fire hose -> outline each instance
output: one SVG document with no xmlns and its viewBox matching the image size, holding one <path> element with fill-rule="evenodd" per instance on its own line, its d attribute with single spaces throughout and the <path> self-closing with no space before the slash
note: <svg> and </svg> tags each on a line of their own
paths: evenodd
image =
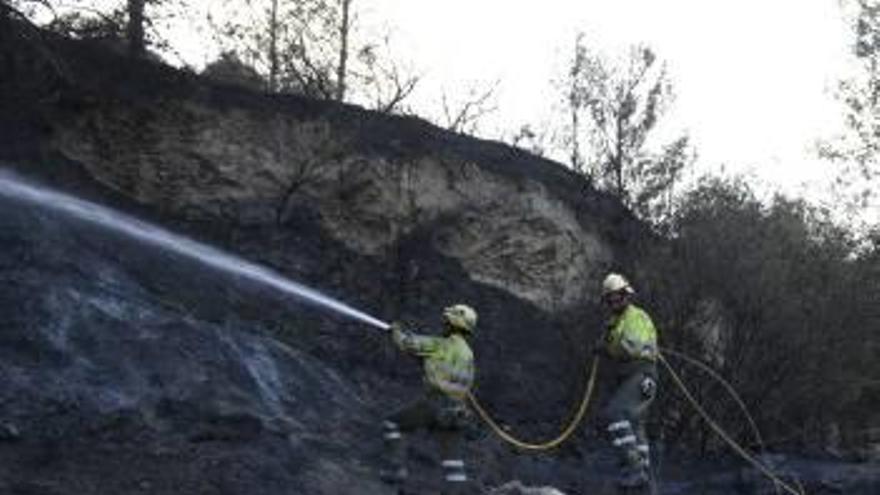
<svg viewBox="0 0 880 495">
<path fill-rule="evenodd" d="M 686 386 L 678 374 L 667 361 L 663 353 L 674 355 L 699 368 L 721 383 L 745 414 L 761 449 L 763 450 L 763 441 L 757 426 L 748 411 L 744 403 L 730 384 L 708 366 L 679 352 L 669 349 L 665 349 L 657 357 L 680 391 L 689 403 L 714 432 L 738 455 L 754 467 L 763 475 L 774 483 L 777 488 L 781 488 L 792 495 L 806 495 L 801 486 L 796 487 L 787 482 L 738 443 L 708 414 Z M 468 394 L 468 401 L 479 416 L 495 434 L 508 443 L 520 449 L 530 451 L 546 451 L 557 447 L 570 438 L 586 415 L 595 386 L 599 361 L 598 356 L 592 363 L 588 376 L 586 388 L 575 415 L 555 438 L 540 442 L 531 442 L 520 439 L 509 433 L 493 419 L 473 393 Z"/>
</svg>

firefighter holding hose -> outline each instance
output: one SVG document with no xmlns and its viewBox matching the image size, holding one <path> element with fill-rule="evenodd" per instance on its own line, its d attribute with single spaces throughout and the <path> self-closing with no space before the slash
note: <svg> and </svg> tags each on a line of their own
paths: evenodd
<svg viewBox="0 0 880 495">
<path fill-rule="evenodd" d="M 641 493 L 650 487 L 650 450 L 645 428 L 645 420 L 649 408 L 657 395 L 657 375 L 656 362 L 658 358 L 657 332 L 651 319 L 646 312 L 631 302 L 635 292 L 627 280 L 620 274 L 610 273 L 604 280 L 602 286 L 602 301 L 610 316 L 605 331 L 595 347 L 597 353 L 607 358 L 613 382 L 613 392 L 602 410 L 603 427 L 619 455 L 621 466 L 617 483 L 621 493 Z"/>
<path fill-rule="evenodd" d="M 386 449 L 386 464 L 380 474 L 383 481 L 399 487 L 404 484 L 409 474 L 406 463 L 407 451 L 403 435 L 422 428 L 435 435 L 440 443 L 444 485 L 443 495 L 458 495 L 465 489 L 468 479 L 461 450 L 462 438 L 469 416 L 466 400 L 473 384 L 475 375 L 474 355 L 466 339 L 474 332 L 477 322 L 477 314 L 472 307 L 462 304 L 457 304 L 443 309 L 443 336 L 420 335 L 403 329 L 397 321 L 390 326 L 393 341 L 401 351 L 422 358 L 425 389 L 423 395 L 414 402 L 383 420 L 383 436 Z"/>
</svg>

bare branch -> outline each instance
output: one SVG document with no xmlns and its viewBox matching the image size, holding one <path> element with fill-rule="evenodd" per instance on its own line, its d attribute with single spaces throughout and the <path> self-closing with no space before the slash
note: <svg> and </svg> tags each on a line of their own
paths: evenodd
<svg viewBox="0 0 880 495">
<path fill-rule="evenodd" d="M 397 109 L 400 104 L 410 96 L 417 86 L 420 80 L 419 76 L 409 76 L 403 79 L 399 73 L 395 72 L 389 76 L 394 88 L 391 93 L 385 101 L 377 100 L 376 109 L 383 113 L 390 113 Z"/>
<path fill-rule="evenodd" d="M 442 101 L 443 109 L 446 121 L 445 126 L 448 130 L 459 132 L 473 132 L 478 121 L 486 115 L 497 110 L 497 106 L 490 106 L 486 104 L 494 96 L 500 81 L 496 81 L 480 93 L 473 89 L 469 93 L 468 99 L 462 103 L 460 107 L 454 111 L 451 109 L 446 92 L 442 96 Z"/>
<path fill-rule="evenodd" d="M 353 138 L 349 136 L 340 136 L 326 123 L 317 123 L 313 132 L 297 132 L 288 126 L 278 116 L 272 124 L 278 161 L 290 168 L 290 179 L 282 191 L 276 210 L 276 222 L 279 226 L 286 221 L 291 202 L 304 186 L 320 178 L 329 161 L 342 159 L 352 148 Z"/>
</svg>

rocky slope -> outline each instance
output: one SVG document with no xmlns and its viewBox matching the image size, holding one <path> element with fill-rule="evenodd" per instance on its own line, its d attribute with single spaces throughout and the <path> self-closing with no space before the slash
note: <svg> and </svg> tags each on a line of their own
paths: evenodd
<svg viewBox="0 0 880 495">
<path fill-rule="evenodd" d="M 563 407 L 574 400 L 588 334 L 596 327 L 596 282 L 604 269 L 631 260 L 644 229 L 612 199 L 597 192 L 562 167 L 496 143 L 484 142 L 445 132 L 417 119 L 377 115 L 352 107 L 288 96 L 269 97 L 211 85 L 190 75 L 154 65 L 128 62 L 87 44 L 47 42 L 45 46 L 8 52 L 5 61 L 14 77 L 4 80 L 3 156 L 30 174 L 84 195 L 111 201 L 124 197 L 126 207 L 223 246 L 390 319 L 400 317 L 425 326 L 435 325 L 440 306 L 465 300 L 478 307 L 483 321 L 480 336 L 484 391 L 502 412 L 513 412 L 522 384 L 539 400 Z M 358 372 L 360 364 L 376 365 L 359 350 L 363 339 L 341 343 L 323 340 L 321 351 Z M 556 420 L 556 413 L 540 410 L 530 421 Z"/>
<path fill-rule="evenodd" d="M 594 293 L 595 280 L 613 260 L 613 244 L 600 231 L 606 210 L 581 210 L 527 169 L 542 167 L 558 181 L 578 184 L 579 179 L 552 165 L 490 143 L 469 142 L 416 121 L 370 115 L 351 107 L 331 106 L 309 113 L 301 112 L 302 102 L 284 97 L 260 99 L 257 106 L 235 102 L 220 106 L 209 102 L 223 93 L 205 88 L 218 94 L 195 99 L 188 95 L 164 95 L 148 98 L 100 100 L 57 115 L 49 147 L 66 157 L 82 164 L 95 178 L 143 204 L 154 205 L 165 213 L 196 222 L 224 220 L 241 225 L 283 225 L 304 209 L 316 215 L 322 229 L 353 252 L 373 256 L 389 256 L 401 241 L 418 229 L 431 233 L 430 247 L 461 264 L 472 280 L 502 289 L 545 310 L 570 308 Z"/>
<path fill-rule="evenodd" d="M 205 268 L 155 252 L 110 233 L 40 209 L 5 199 L 1 205 L 0 304 L 3 313 L 0 352 L 2 418 L 10 435 L 0 445 L 1 493 L 339 493 L 339 487 L 362 486 L 367 494 L 371 477 L 361 457 L 339 446 L 361 443 L 357 433 L 370 431 L 367 408 L 358 391 L 334 369 L 314 357 L 271 338 L 249 332 L 246 323 L 229 317 L 209 322 L 144 287 L 144 280 L 158 263 L 166 268 L 152 283 L 176 283 L 180 291 L 220 291 L 220 282 L 202 274 Z"/>
</svg>

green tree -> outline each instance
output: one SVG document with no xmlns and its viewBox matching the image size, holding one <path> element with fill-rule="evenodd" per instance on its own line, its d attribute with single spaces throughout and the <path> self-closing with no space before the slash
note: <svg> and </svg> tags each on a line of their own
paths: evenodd
<svg viewBox="0 0 880 495">
<path fill-rule="evenodd" d="M 630 206 L 639 217 L 653 224 L 655 228 L 668 229 L 678 201 L 675 187 L 680 181 L 685 169 L 691 165 L 695 159 L 695 155 L 690 145 L 688 136 L 684 136 L 666 145 L 658 155 L 645 157 L 631 166 L 627 174 L 630 185 L 628 200 Z"/>
<path fill-rule="evenodd" d="M 575 42 L 574 54 L 564 85 L 565 102 L 570 121 L 567 143 L 572 168 L 588 177 L 592 182 L 611 191 L 630 207 L 642 214 L 650 214 L 656 207 L 656 200 L 671 188 L 682 169 L 690 162 L 688 140 L 680 137 L 658 154 L 647 150 L 648 139 L 661 117 L 672 101 L 673 95 L 665 66 L 647 46 L 633 46 L 621 59 L 610 59 L 587 46 L 582 35 Z"/>
<path fill-rule="evenodd" d="M 842 173 L 838 175 L 837 187 L 849 198 L 850 207 L 859 209 L 877 205 L 877 181 L 880 177 L 880 0 L 855 0 L 842 2 L 844 6 L 853 6 L 855 11 L 851 18 L 853 37 L 852 48 L 861 69 L 855 77 L 839 82 L 838 97 L 843 105 L 847 133 L 820 145 L 820 155 L 838 163 L 842 168 Z"/>
<path fill-rule="evenodd" d="M 767 203 L 760 201 L 744 181 L 711 179 L 686 195 L 674 217 L 671 245 L 658 248 L 656 275 L 647 286 L 660 303 L 656 307 L 661 327 L 677 330 L 666 334 L 667 345 L 692 351 L 706 346 L 705 328 L 692 323 L 701 306 L 710 308 L 722 325 L 719 340 L 711 342 L 718 357 L 716 365 L 742 395 L 770 440 L 791 442 L 794 446 L 816 445 L 823 440 L 816 435 L 834 422 L 849 433 L 864 427 L 864 403 L 868 389 L 864 377 L 879 371 L 870 347 L 879 321 L 875 308 L 878 288 L 871 282 L 874 250 L 858 255 L 851 235 L 830 220 L 830 212 L 810 206 L 803 201 L 778 196 Z M 723 424 L 740 432 L 747 441 L 748 430 L 724 397 L 700 375 L 687 377 Z M 697 425 L 688 423 L 678 430 L 684 435 L 692 435 Z M 679 416 L 680 421 L 689 421 L 687 416 Z"/>
</svg>

